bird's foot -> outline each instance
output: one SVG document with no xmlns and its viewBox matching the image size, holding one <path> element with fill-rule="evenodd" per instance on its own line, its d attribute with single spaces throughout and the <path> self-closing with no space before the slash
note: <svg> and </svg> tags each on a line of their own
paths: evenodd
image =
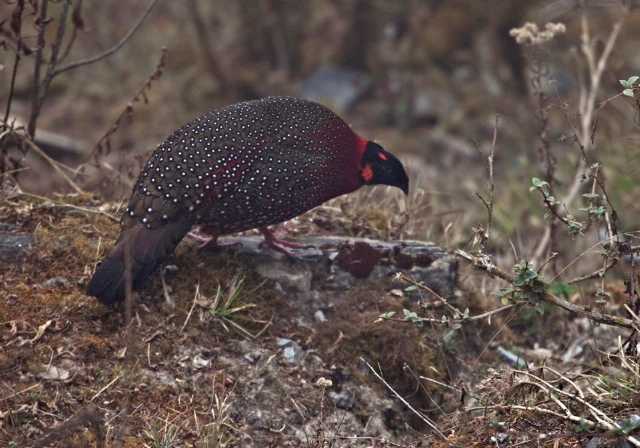
<svg viewBox="0 0 640 448">
<path fill-rule="evenodd" d="M 218 241 L 218 237 L 204 237 L 190 232 L 186 235 L 202 244 L 198 248 L 198 250 L 219 250 L 229 248 L 237 247 L 242 244 L 238 242 L 226 243 L 222 243 Z"/>
<path fill-rule="evenodd" d="M 302 244 L 279 239 L 275 237 L 271 231 L 266 227 L 261 227 L 260 230 L 264 236 L 264 241 L 260 242 L 260 246 L 267 245 L 282 253 L 291 258 L 293 257 L 293 253 L 287 248 L 302 249 L 313 247 L 306 245 Z"/>
</svg>

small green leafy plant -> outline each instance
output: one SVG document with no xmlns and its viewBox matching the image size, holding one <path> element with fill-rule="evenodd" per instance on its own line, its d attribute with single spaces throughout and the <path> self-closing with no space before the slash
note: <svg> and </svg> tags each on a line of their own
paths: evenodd
<svg viewBox="0 0 640 448">
<path fill-rule="evenodd" d="M 636 76 L 632 76 L 626 80 L 618 80 L 624 88 L 622 94 L 633 98 L 635 96 L 635 92 L 640 86 L 636 85 L 636 83 L 640 77 Z"/>
<path fill-rule="evenodd" d="M 515 288 L 502 288 L 492 293 L 501 297 L 504 304 L 507 304 L 513 300 L 522 299 L 526 300 L 532 304 L 541 315 L 544 311 L 540 302 L 545 290 L 549 288 L 549 284 L 533 269 L 533 265 L 529 262 L 525 261 L 521 261 L 515 265 L 513 269 L 515 276 L 512 283 Z"/>
</svg>

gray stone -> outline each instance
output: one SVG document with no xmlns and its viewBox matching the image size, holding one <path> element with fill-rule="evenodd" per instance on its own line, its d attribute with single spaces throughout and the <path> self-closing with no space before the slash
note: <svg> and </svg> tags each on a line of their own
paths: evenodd
<svg viewBox="0 0 640 448">
<path fill-rule="evenodd" d="M 337 393 L 333 391 L 328 392 L 328 396 L 332 401 L 336 407 L 341 409 L 350 410 L 354 406 L 354 401 L 352 397 L 345 393 Z"/>
<path fill-rule="evenodd" d="M 278 340 L 277 344 L 283 351 L 283 357 L 287 363 L 296 365 L 300 363 L 303 355 L 303 350 L 297 342 L 287 339 L 282 338 Z"/>
<path fill-rule="evenodd" d="M 457 297 L 457 259 L 447 250 L 433 243 L 414 241 L 380 241 L 362 238 L 332 237 L 309 237 L 297 242 L 308 245 L 305 249 L 293 249 L 293 258 L 267 247 L 261 247 L 262 237 L 258 236 L 222 238 L 222 242 L 240 243 L 233 249 L 235 258 L 245 270 L 252 270 L 270 282 L 270 287 L 278 294 L 284 297 L 288 307 L 299 326 L 308 327 L 311 323 L 322 324 L 327 317 L 325 311 L 339 305 L 341 294 L 359 286 L 365 286 L 380 282 L 382 288 L 413 300 L 430 300 L 429 294 L 418 290 L 402 293 L 408 283 L 393 280 L 398 272 L 423 284 L 445 299 L 451 299 Z M 283 313 L 282 318 L 292 318 L 291 313 Z"/>
</svg>

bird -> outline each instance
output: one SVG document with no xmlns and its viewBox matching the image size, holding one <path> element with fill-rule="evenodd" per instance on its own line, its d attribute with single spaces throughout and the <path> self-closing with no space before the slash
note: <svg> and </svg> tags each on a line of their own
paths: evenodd
<svg viewBox="0 0 640 448">
<path fill-rule="evenodd" d="M 222 107 L 205 114 L 179 128 L 156 148 L 141 171 L 121 220 L 121 231 L 112 250 L 97 267 L 86 288 L 87 295 L 94 296 L 103 304 L 111 305 L 125 298 L 125 272 L 130 273 L 132 289 L 137 290 L 174 250 L 178 244 L 195 225 L 209 237 L 201 247 L 220 247 L 217 237 L 256 228 L 262 232 L 266 244 L 288 255 L 292 253 L 288 248 L 306 247 L 300 244 L 277 239 L 268 227 L 291 219 L 333 198 L 350 193 L 365 185 L 383 184 L 400 188 L 407 195 L 409 190 L 409 180 L 402 163 L 379 145 L 356 134 L 346 122 L 326 107 L 316 102 L 296 97 L 268 97 Z"/>
</svg>

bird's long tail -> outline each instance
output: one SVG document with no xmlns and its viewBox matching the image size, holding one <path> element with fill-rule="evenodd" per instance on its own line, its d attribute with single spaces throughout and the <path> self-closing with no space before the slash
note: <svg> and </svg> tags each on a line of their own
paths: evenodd
<svg viewBox="0 0 640 448">
<path fill-rule="evenodd" d="M 86 289 L 87 295 L 96 296 L 99 301 L 108 306 L 125 298 L 125 257 L 130 254 L 131 277 L 133 290 L 140 288 L 147 279 L 164 259 L 174 251 L 177 245 L 193 225 L 189 220 L 168 223 L 156 229 L 149 229 L 141 224 L 137 224 L 132 227 L 122 231 L 113 249 L 109 254 L 97 267 L 95 272 Z"/>
</svg>

